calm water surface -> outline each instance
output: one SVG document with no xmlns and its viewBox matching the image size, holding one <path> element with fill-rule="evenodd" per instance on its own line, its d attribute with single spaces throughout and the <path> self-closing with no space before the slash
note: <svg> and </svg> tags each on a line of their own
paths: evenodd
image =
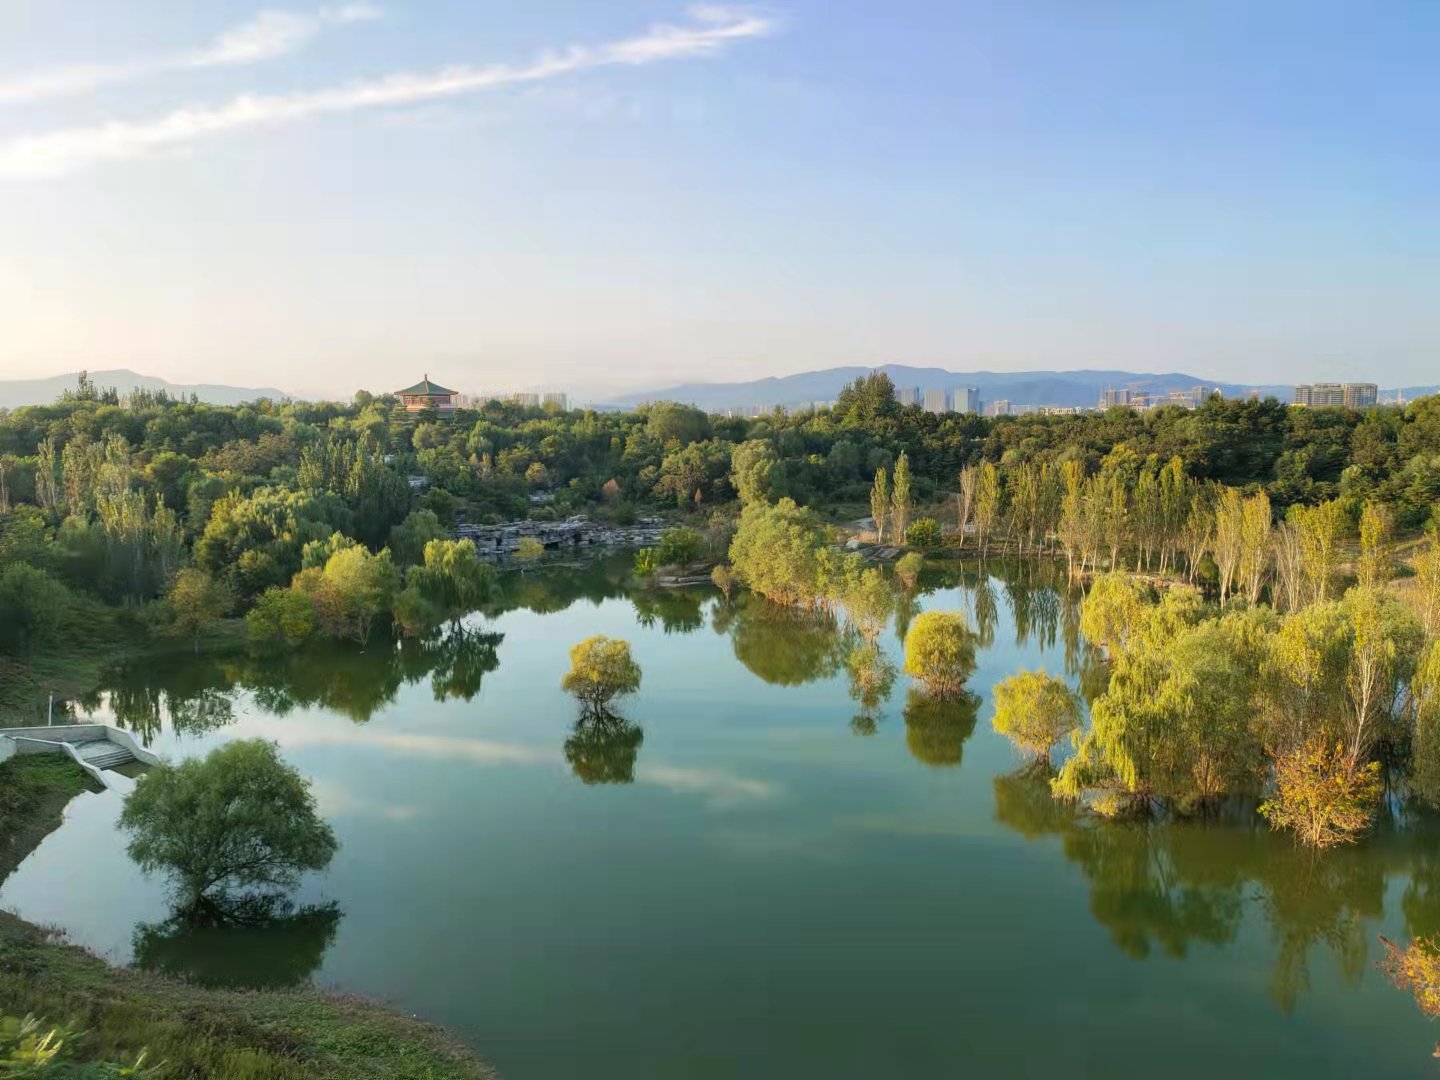
<svg viewBox="0 0 1440 1080">
<path fill-rule="evenodd" d="M 707 592 L 628 594 L 619 563 L 512 578 L 503 610 L 427 647 L 317 650 L 282 659 L 165 657 L 116 672 L 88 707 L 176 760 L 240 737 L 271 738 L 310 780 L 343 845 L 329 871 L 306 880 L 290 913 L 243 931 L 182 929 L 169 922 L 165 882 L 143 877 L 123 853 L 114 795 L 80 797 L 61 828 L 0 888 L 0 903 L 122 962 L 139 962 L 214 983 L 274 986 L 313 981 L 376 997 L 451 1027 L 511 1078 L 1013 1076 L 1432 1076 L 1435 1029 L 1374 969 L 1380 932 L 1395 938 L 1440 931 L 1440 836 L 1423 821 L 1387 826 L 1364 847 L 1313 858 L 1237 815 L 1226 823 L 1099 827 L 1056 805 L 990 727 L 990 686 L 1013 671 L 1040 666 L 1093 685 L 1095 662 L 1078 643 L 1073 604 L 1025 571 L 937 570 L 882 643 L 899 662 L 899 628 L 917 609 L 965 609 L 983 632 L 973 701 L 936 711 L 899 679 L 887 703 L 865 716 L 850 698 L 837 628 Z M 559 686 L 570 644 L 596 632 L 630 639 L 645 680 L 620 726 L 585 728 Z"/>
</svg>

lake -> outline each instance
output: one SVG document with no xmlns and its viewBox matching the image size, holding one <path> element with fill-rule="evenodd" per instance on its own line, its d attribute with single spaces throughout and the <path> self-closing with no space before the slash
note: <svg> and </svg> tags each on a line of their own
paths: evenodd
<svg viewBox="0 0 1440 1080">
<path fill-rule="evenodd" d="M 1312 857 L 1239 810 L 1204 823 L 1098 824 L 1057 803 L 990 726 L 990 686 L 1013 671 L 1039 666 L 1094 687 L 1100 663 L 1079 639 L 1075 601 L 1050 585 L 1047 567 L 934 568 L 896 623 L 923 609 L 964 609 L 983 634 L 970 700 L 938 710 L 899 678 L 888 700 L 866 716 L 850 696 L 841 636 L 832 621 L 783 614 L 742 596 L 728 606 L 715 591 L 627 591 L 624 559 L 510 576 L 502 609 L 426 645 L 315 648 L 282 657 L 163 655 L 116 670 L 80 711 L 138 732 L 155 751 L 177 760 L 238 738 L 270 738 L 310 781 L 343 846 L 327 872 L 306 879 L 291 910 L 241 930 L 180 928 L 169 922 L 166 882 L 139 874 L 114 828 L 118 796 L 80 796 L 64 822 L 0 889 L 0 904 L 107 955 L 219 984 L 280 986 L 308 980 L 379 999 L 452 1028 L 512 1080 L 560 1078 L 1156 1075 L 1170 1077 L 1430 1076 L 1439 1031 L 1375 967 L 1381 934 L 1397 939 L 1440 931 L 1440 830 L 1396 813 L 1363 846 Z M 571 644 L 597 633 L 629 639 L 645 677 L 621 724 L 585 726 L 560 686 Z M 900 662 L 899 632 L 892 626 L 881 645 Z"/>
</svg>

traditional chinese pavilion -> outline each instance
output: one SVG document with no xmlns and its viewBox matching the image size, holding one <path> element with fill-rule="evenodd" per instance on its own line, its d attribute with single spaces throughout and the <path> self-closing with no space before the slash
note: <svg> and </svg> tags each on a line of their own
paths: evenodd
<svg viewBox="0 0 1440 1080">
<path fill-rule="evenodd" d="M 442 414 L 452 414 L 456 408 L 456 392 L 440 386 L 430 381 L 427 374 L 420 382 L 410 387 L 396 392 L 401 400 L 402 408 L 408 413 L 418 413 L 430 409 Z"/>
</svg>

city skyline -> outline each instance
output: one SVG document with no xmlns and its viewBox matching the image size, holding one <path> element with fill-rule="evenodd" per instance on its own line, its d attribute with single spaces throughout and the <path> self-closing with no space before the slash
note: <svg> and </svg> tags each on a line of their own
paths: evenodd
<svg viewBox="0 0 1440 1080">
<path fill-rule="evenodd" d="M 1440 325 L 1427 283 L 1440 277 L 1431 167 L 1437 142 L 1425 108 L 1440 10 L 1414 1 L 1362 12 L 1333 1 L 1159 9 L 1130 0 L 1106 8 L 898 2 L 882 12 L 797 0 L 746 8 L 628 0 L 606 5 L 541 0 L 500 13 L 436 1 L 268 5 L 217 0 L 185 6 L 73 0 L 12 5 L 0 14 L 0 186 L 7 209 L 7 244 L 0 256 L 0 378 L 124 366 L 183 382 L 250 383 L 314 394 L 343 383 L 385 386 L 397 371 L 446 370 L 453 383 L 512 391 L 557 384 L 583 397 L 690 381 L 749 378 L 895 361 L 948 368 L 1194 370 L 1213 380 L 1288 383 L 1372 378 L 1392 387 L 1432 382 Z"/>
</svg>

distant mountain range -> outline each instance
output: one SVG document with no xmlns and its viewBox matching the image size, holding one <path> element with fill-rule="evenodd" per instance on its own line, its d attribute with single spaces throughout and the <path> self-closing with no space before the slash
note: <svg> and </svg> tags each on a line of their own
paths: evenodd
<svg viewBox="0 0 1440 1080">
<path fill-rule="evenodd" d="M 1009 400 L 1013 406 L 1096 407 L 1105 388 L 1125 388 L 1157 395 L 1198 386 L 1219 390 L 1226 397 L 1244 397 L 1253 392 L 1289 402 L 1294 394 L 1292 384 L 1237 384 L 1211 381 L 1182 373 L 1140 373 L 1116 370 L 997 372 L 962 372 L 888 364 L 875 368 L 851 366 L 737 383 L 692 383 L 615 397 L 604 404 L 626 409 L 650 401 L 668 400 L 691 404 L 710 411 L 777 406 L 793 407 L 834 400 L 845 385 L 875 370 L 888 374 L 897 388 L 943 389 L 949 391 L 969 387 L 978 389 L 982 401 Z M 1407 399 L 1436 391 L 1435 387 L 1402 388 Z M 1381 390 L 1382 396 L 1396 394 L 1396 390 Z"/>
<path fill-rule="evenodd" d="M 274 388 L 248 388 L 207 384 L 176 384 L 157 377 L 142 375 L 127 369 L 89 371 L 89 378 L 98 389 L 114 388 L 123 396 L 138 388 L 150 390 L 163 390 L 174 397 L 188 399 L 192 393 L 202 402 L 219 405 L 236 405 L 262 398 L 279 399 L 293 396 Z M 77 385 L 79 371 L 46 378 L 26 380 L 0 380 L 0 408 L 17 408 L 22 406 L 54 403 L 65 390 L 73 390 Z"/>
</svg>

